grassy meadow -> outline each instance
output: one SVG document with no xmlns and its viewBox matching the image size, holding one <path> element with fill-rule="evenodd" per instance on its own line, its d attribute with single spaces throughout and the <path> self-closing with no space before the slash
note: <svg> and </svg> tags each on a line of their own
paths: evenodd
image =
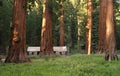
<svg viewBox="0 0 120 76">
<path fill-rule="evenodd" d="M 52 56 L 50 57 L 46 56 L 42 58 L 36 57 L 37 56 L 32 56 L 30 57 L 32 62 L 30 63 L 14 64 L 16 63 L 0 63 L 0 76 L 120 76 L 120 61 L 112 61 L 108 62 L 104 61 L 104 56 L 102 55 L 88 55 L 90 56 L 78 54 L 73 54 L 75 55 L 63 56 Z"/>
</svg>

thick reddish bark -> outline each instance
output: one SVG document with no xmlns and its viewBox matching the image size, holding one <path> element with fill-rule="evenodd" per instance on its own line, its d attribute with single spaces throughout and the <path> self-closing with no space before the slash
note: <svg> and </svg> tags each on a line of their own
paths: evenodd
<svg viewBox="0 0 120 76">
<path fill-rule="evenodd" d="M 86 53 L 89 55 L 91 52 L 91 42 L 92 40 L 91 38 L 92 34 L 91 36 L 92 30 L 92 9 L 93 9 L 92 5 L 92 1 L 91 0 L 87 0 L 87 20 L 86 33 Z"/>
<path fill-rule="evenodd" d="M 100 0 L 100 7 L 99 16 L 99 20 L 98 33 L 98 39 L 99 37 L 98 44 L 98 51 L 97 51 L 99 54 L 104 52 L 105 50 L 105 39 L 106 25 L 106 15 L 107 1 L 105 0 Z"/>
<path fill-rule="evenodd" d="M 31 60 L 27 57 L 26 50 L 26 25 L 25 27 L 26 21 L 26 11 L 25 13 L 26 9 L 25 7 L 26 3 L 26 0 L 14 0 L 13 15 L 13 22 L 12 20 L 13 25 L 11 31 L 11 39 L 9 48 L 8 55 L 5 61 L 7 63 L 19 63 L 28 62 Z"/>
<path fill-rule="evenodd" d="M 115 32 L 114 18 L 114 13 L 113 0 L 107 0 L 107 7 L 106 20 L 106 46 L 105 59 L 106 60 L 108 61 L 115 60 L 115 51 L 116 45 Z"/>
<path fill-rule="evenodd" d="M 61 4 L 60 2 L 61 6 L 61 10 L 60 23 L 60 46 L 64 46 L 64 8 L 63 1 L 61 0 Z"/>
<path fill-rule="evenodd" d="M 45 55 L 49 55 L 53 54 L 53 50 L 52 39 L 52 14 L 50 8 L 51 7 L 52 8 L 48 3 L 49 0 L 44 0 L 43 9 L 43 15 L 42 26 L 41 39 L 41 45 L 40 52 L 41 50 L 40 55 L 41 56 Z"/>
</svg>

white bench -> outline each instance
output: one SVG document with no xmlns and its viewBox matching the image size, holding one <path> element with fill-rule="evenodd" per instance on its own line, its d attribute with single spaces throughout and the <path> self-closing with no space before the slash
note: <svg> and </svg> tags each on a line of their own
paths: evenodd
<svg viewBox="0 0 120 76">
<path fill-rule="evenodd" d="M 66 55 L 70 52 L 69 51 L 67 47 L 68 46 L 54 46 L 53 49 L 56 55 L 57 54 L 60 55 L 58 54 Z M 27 49 L 28 54 L 31 55 L 38 55 L 38 54 L 40 51 L 40 47 L 33 46 L 29 46 Z"/>
<path fill-rule="evenodd" d="M 31 54 L 37 55 L 40 51 L 40 47 L 35 47 L 31 46 L 27 48 L 27 51 L 29 55 L 33 55 Z"/>
</svg>

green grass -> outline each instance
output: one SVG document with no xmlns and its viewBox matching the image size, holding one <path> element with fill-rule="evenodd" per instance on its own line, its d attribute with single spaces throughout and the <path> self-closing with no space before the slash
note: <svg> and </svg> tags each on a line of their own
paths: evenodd
<svg viewBox="0 0 120 76">
<path fill-rule="evenodd" d="M 34 57 L 30 57 L 32 61 L 31 63 L 14 64 L 12 63 L 0 63 L 0 76 L 120 76 L 120 61 L 114 61 L 108 62 L 104 61 L 104 56 L 102 55 L 89 55 L 91 56 L 77 54 L 76 55 L 64 56 L 55 56 L 49 57 L 47 56 L 42 58 Z"/>
</svg>

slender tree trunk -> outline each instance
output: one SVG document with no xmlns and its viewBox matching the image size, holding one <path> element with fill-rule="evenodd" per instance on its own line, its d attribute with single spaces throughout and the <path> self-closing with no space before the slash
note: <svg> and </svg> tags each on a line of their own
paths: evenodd
<svg viewBox="0 0 120 76">
<path fill-rule="evenodd" d="M 27 57 L 26 50 L 26 33 L 25 35 L 26 31 L 26 25 L 25 27 L 26 21 L 26 6 L 25 8 L 26 4 L 26 0 L 14 0 L 13 15 L 13 22 L 12 20 L 13 25 L 11 29 L 11 39 L 9 48 L 8 55 L 5 61 L 7 63 L 19 63 L 28 62 L 31 60 Z"/>
<path fill-rule="evenodd" d="M 60 23 L 60 46 L 64 46 L 64 8 L 63 1 L 61 0 L 60 4 L 61 6 L 61 10 Z"/>
<path fill-rule="evenodd" d="M 106 20 L 106 46 L 105 59 L 107 61 L 115 60 L 115 51 L 116 45 L 115 32 L 114 18 L 114 11 L 113 0 L 107 0 L 107 7 Z"/>
<path fill-rule="evenodd" d="M 41 39 L 41 45 L 40 52 L 41 50 L 40 55 L 40 56 L 49 55 L 53 54 L 53 50 L 52 39 L 52 14 L 51 10 L 52 12 L 51 8 L 53 8 L 49 5 L 48 1 L 50 0 L 44 0 L 43 9 L 43 15 L 42 26 Z"/>
<path fill-rule="evenodd" d="M 98 44 L 98 51 L 97 51 L 99 54 L 104 52 L 105 50 L 105 39 L 106 25 L 106 12 L 107 4 L 107 0 L 100 0 L 100 8 L 99 15 L 100 13 L 99 17 L 99 21 L 98 32 L 98 39 L 99 37 Z"/>
<path fill-rule="evenodd" d="M 87 18 L 88 16 L 87 20 L 87 24 L 86 29 L 87 27 L 86 32 L 86 51 L 89 56 L 91 52 L 91 39 L 92 33 L 91 35 L 92 31 L 92 9 L 93 9 L 92 5 L 92 1 L 91 0 L 87 0 Z"/>
</svg>

